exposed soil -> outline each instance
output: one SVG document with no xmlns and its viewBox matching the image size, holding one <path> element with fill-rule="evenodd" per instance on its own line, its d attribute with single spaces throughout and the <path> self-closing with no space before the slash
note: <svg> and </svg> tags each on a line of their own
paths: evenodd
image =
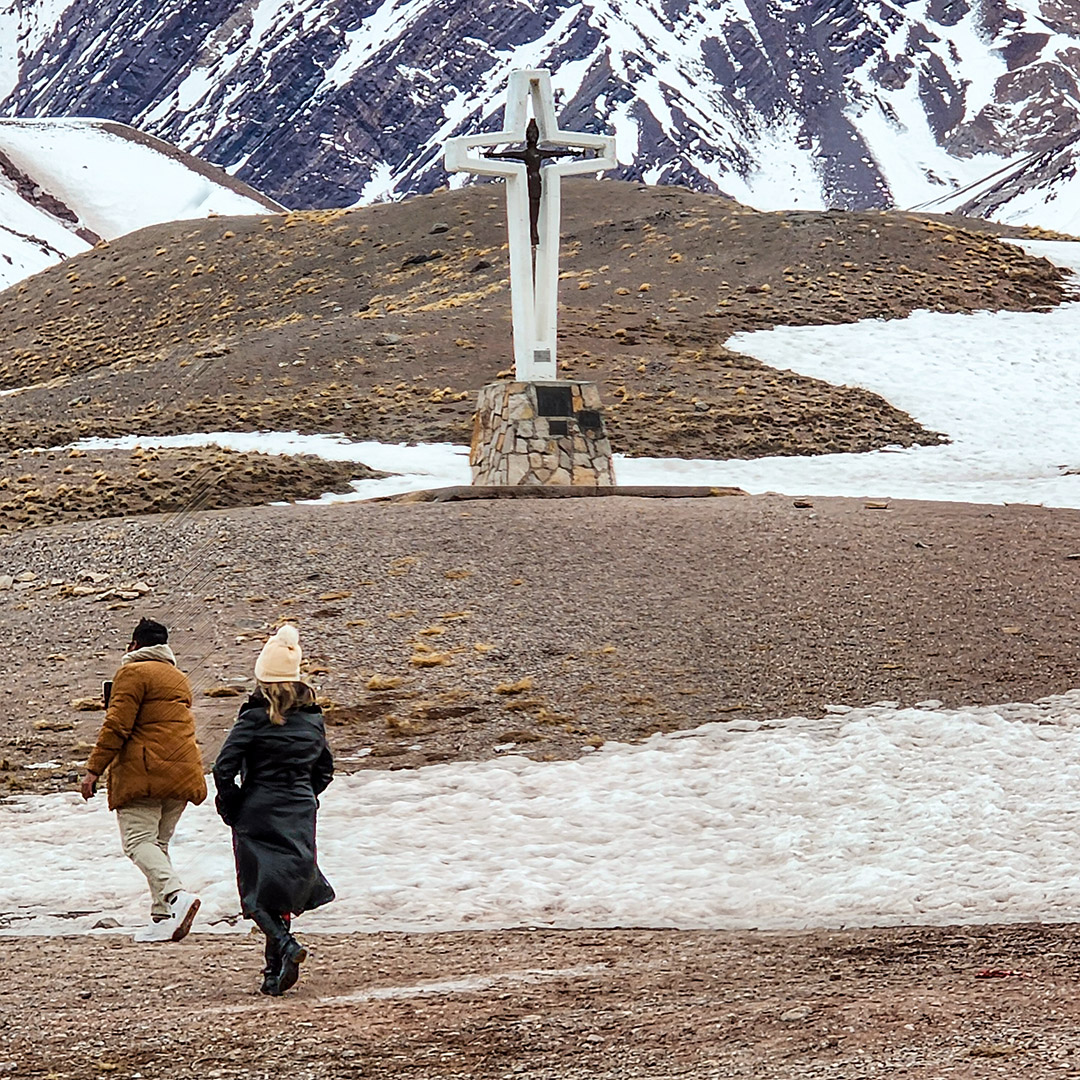
<svg viewBox="0 0 1080 1080">
<path fill-rule="evenodd" d="M 309 937 L 313 950 L 296 990 L 275 1001 L 256 993 L 262 950 L 253 938 L 193 935 L 177 946 L 137 946 L 125 938 L 0 939 L 0 1067 L 8 1075 L 56 1080 L 254 1078 L 414 1077 L 436 1079 L 525 1077 L 540 1080 L 679 1080 L 903 1077 L 918 1080 L 1070 1076 L 1080 1070 L 1080 943 L 1073 925 L 901 929 L 774 934 L 628 930 Z"/>
<path fill-rule="evenodd" d="M 60 445 L 85 435 L 168 434 L 220 429 L 330 431 L 373 439 L 468 442 L 476 390 L 512 366 L 504 204 L 500 187 L 484 185 L 364 209 L 183 222 L 147 228 L 68 261 L 0 294 L 0 388 L 37 387 L 0 399 L 0 443 L 7 446 Z M 731 457 L 855 451 L 941 439 L 876 395 L 769 368 L 723 347 L 735 330 L 899 317 L 913 310 L 1044 309 L 1062 300 L 1065 272 L 996 238 L 1032 233 L 973 220 L 894 213 L 756 212 L 718 196 L 611 181 L 576 181 L 565 191 L 560 302 L 560 363 L 563 374 L 600 383 L 616 450 L 636 456 Z"/>
</svg>

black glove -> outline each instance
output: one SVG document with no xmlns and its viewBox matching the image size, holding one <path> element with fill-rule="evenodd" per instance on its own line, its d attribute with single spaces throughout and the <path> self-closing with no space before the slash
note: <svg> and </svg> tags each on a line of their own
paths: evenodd
<svg viewBox="0 0 1080 1080">
<path fill-rule="evenodd" d="M 234 825 L 238 808 L 238 800 L 234 799 L 226 800 L 221 793 L 217 793 L 215 800 L 215 807 L 220 817 L 225 824 L 231 827 Z"/>
</svg>

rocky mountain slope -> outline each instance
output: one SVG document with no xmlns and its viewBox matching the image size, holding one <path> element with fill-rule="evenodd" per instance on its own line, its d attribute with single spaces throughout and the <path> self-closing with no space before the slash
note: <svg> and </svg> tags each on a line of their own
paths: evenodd
<svg viewBox="0 0 1080 1080">
<path fill-rule="evenodd" d="M 1077 132 L 1080 114 L 1080 4 L 1075 0 L 645 0 L 564 0 L 448 5 L 441 0 L 259 0 L 164 0 L 156 5 L 29 0 L 0 17 L 0 109 L 12 116 L 98 116 L 128 122 L 195 152 L 292 207 L 340 207 L 391 195 L 432 191 L 445 181 L 438 154 L 446 136 L 496 126 L 510 69 L 545 65 L 554 71 L 564 125 L 618 135 L 623 177 L 721 191 L 762 209 L 907 207 L 952 193 L 1028 156 L 1052 150 Z M 1027 223 L 1062 229 L 1064 198 L 1023 208 Z M 1052 168 L 1040 176 L 1053 190 L 1074 181 Z M 984 211 L 1011 221 L 1006 199 Z"/>
<path fill-rule="evenodd" d="M 928 201 L 916 209 L 928 211 L 953 213 L 1015 223 L 1029 221 L 1056 221 L 1058 228 L 1073 234 L 1080 233 L 1080 131 L 1044 150 L 1040 150 L 952 194 Z"/>
<path fill-rule="evenodd" d="M 280 206 L 226 173 L 166 143 L 121 124 L 87 120 L 0 120 L 0 289 L 101 242 L 154 223 L 219 214 L 242 214 L 281 210 Z"/>
</svg>

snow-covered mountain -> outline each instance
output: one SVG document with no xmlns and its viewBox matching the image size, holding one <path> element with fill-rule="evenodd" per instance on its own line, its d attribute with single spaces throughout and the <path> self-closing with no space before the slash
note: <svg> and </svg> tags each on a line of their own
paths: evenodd
<svg viewBox="0 0 1080 1080">
<path fill-rule="evenodd" d="M 721 190 L 760 208 L 909 206 L 947 195 L 1034 156 L 1050 154 L 1080 130 L 1080 0 L 383 0 L 101 0 L 23 0 L 0 16 L 0 110 L 11 116 L 97 115 L 131 123 L 203 157 L 291 206 L 336 206 L 431 189 L 447 181 L 438 156 L 446 136 L 496 127 L 510 69 L 543 66 L 553 70 L 564 126 L 617 133 L 624 177 Z M 1026 209 L 1032 222 L 1059 228 L 1064 197 Z M 1072 181 L 1062 172 L 1029 178 L 1026 192 L 1048 183 L 1046 194 Z M 1008 215 L 1008 199 L 990 212 Z"/>
<path fill-rule="evenodd" d="M 112 122 L 88 120 L 7 120 L 0 120 L 0 289 L 98 243 L 158 222 L 220 214 L 264 213 L 282 208 L 225 173 L 153 137 Z"/>
</svg>

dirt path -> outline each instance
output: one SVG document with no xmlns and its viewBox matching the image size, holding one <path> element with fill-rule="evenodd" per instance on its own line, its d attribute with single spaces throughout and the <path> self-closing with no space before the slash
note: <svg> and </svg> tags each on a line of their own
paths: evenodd
<svg viewBox="0 0 1080 1080">
<path fill-rule="evenodd" d="M 666 1078 L 907 1078 L 1058 1077 L 1080 1072 L 1080 1005 L 1075 991 L 1080 955 L 1074 926 L 1022 926 L 764 934 L 627 930 L 308 937 L 313 951 L 297 990 L 277 1001 L 255 992 L 261 954 L 254 937 L 194 935 L 179 946 L 136 946 L 125 938 L 0 939 L 5 977 L 0 986 L 0 1074 L 53 1080 L 296 1077 L 543 1078 L 547 1080 Z M 980 978 L 986 970 L 1020 973 Z"/>
</svg>

